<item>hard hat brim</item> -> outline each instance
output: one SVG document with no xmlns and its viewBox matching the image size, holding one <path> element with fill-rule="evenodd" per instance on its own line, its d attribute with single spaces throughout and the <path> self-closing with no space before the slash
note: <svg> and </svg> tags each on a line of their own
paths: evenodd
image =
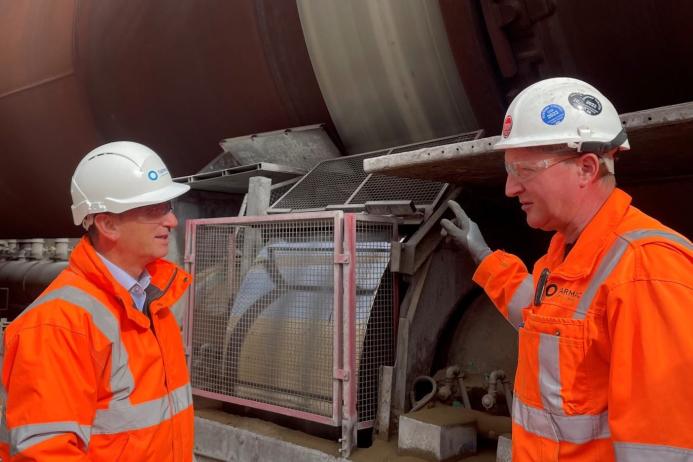
<svg viewBox="0 0 693 462">
<path fill-rule="evenodd" d="M 107 211 L 113 213 L 121 213 L 136 208 L 160 203 L 168 201 L 180 196 L 190 190 L 190 186 L 183 184 L 173 182 L 162 188 L 123 200 L 124 199 L 116 199 L 108 197 L 104 198 L 103 203 Z M 81 213 L 78 214 L 73 205 L 73 221 L 76 226 L 80 225 L 87 214 Z"/>
</svg>

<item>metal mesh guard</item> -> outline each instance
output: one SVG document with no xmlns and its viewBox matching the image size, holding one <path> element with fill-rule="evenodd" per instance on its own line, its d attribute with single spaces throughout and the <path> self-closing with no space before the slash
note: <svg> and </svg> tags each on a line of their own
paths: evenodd
<svg viewBox="0 0 693 462">
<path fill-rule="evenodd" d="M 218 223 L 197 225 L 195 232 L 194 304 L 192 314 L 192 345 L 191 368 L 193 388 L 260 403 L 257 407 L 267 404 L 325 417 L 334 417 L 335 400 L 333 382 L 335 292 L 334 287 L 334 218 L 278 221 L 269 223 L 247 224 Z M 389 249 L 392 232 L 392 224 L 358 223 L 356 253 L 357 257 L 356 314 L 357 328 L 354 349 L 359 370 L 359 422 L 373 420 L 377 407 L 377 374 L 379 366 L 393 362 L 392 317 L 392 287 L 389 272 L 383 277 L 389 263 Z"/>
<path fill-rule="evenodd" d="M 363 159 L 374 157 L 387 153 L 387 151 L 383 151 L 366 154 L 362 154 L 323 161 L 319 164 L 304 177 L 284 196 L 271 206 L 275 208 L 296 210 L 323 209 L 330 204 L 345 204 L 355 191 L 368 176 L 363 169 Z"/>
<path fill-rule="evenodd" d="M 397 148 L 327 160 L 320 163 L 305 176 L 284 196 L 272 204 L 271 208 L 294 211 L 324 209 L 328 206 L 345 204 L 362 205 L 368 201 L 411 200 L 418 206 L 430 206 L 435 204 L 446 183 L 415 179 L 401 178 L 383 175 L 368 175 L 363 169 L 363 160 L 391 153 L 397 153 L 476 139 L 481 134 L 480 130 L 469 133 L 403 146 Z"/>
<path fill-rule="evenodd" d="M 356 327 L 356 362 L 358 373 L 357 410 L 359 423 L 374 422 L 378 405 L 378 380 L 380 366 L 394 366 L 395 349 L 393 307 L 396 302 L 393 287 L 393 277 L 388 268 L 390 257 L 390 242 L 392 235 L 392 224 L 357 221 L 356 226 Z"/>
<path fill-rule="evenodd" d="M 221 394 L 303 411 L 323 416 L 332 416 L 333 391 L 332 380 L 333 371 L 334 253 L 334 221 L 329 219 L 308 221 L 293 221 L 248 225 L 219 224 L 198 226 L 196 232 L 195 255 L 195 300 L 192 326 L 193 352 L 191 368 L 193 387 Z"/>
</svg>

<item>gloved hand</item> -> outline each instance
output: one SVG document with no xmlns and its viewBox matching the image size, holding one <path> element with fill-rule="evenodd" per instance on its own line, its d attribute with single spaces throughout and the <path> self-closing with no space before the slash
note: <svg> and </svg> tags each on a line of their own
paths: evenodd
<svg viewBox="0 0 693 462">
<path fill-rule="evenodd" d="M 477 265 L 487 256 L 492 252 L 486 243 L 481 233 L 477 224 L 471 220 L 457 202 L 450 200 L 447 204 L 454 213 L 456 217 L 454 222 L 447 219 L 442 219 L 441 224 L 443 228 L 441 231 L 441 235 L 445 236 L 449 235 L 457 242 L 468 250 Z"/>
</svg>

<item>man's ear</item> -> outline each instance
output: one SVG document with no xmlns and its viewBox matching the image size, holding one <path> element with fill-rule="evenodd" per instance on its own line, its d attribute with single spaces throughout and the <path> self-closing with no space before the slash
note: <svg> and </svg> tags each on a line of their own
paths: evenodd
<svg viewBox="0 0 693 462">
<path fill-rule="evenodd" d="M 95 215 L 93 224 L 97 229 L 101 238 L 111 241 L 116 241 L 120 236 L 121 231 L 119 222 L 117 217 L 109 213 L 103 213 Z"/>
<path fill-rule="evenodd" d="M 588 153 L 583 155 L 578 159 L 577 163 L 579 171 L 579 183 L 580 187 L 584 187 L 598 180 L 600 175 L 600 168 L 601 164 L 598 156 L 592 153 Z"/>
</svg>

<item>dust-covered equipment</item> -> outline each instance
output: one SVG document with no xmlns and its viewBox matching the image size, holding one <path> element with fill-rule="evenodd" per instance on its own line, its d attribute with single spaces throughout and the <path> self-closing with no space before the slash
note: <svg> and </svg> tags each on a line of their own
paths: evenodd
<svg viewBox="0 0 693 462">
<path fill-rule="evenodd" d="M 376 415 L 379 367 L 393 365 L 397 300 L 396 285 L 389 269 L 391 244 L 397 239 L 395 223 L 390 218 L 333 211 L 308 213 L 189 220 L 186 235 L 186 263 L 194 278 L 185 330 L 194 394 L 342 428 L 342 452 L 346 455 L 356 443 L 356 429 L 372 427 Z"/>
<path fill-rule="evenodd" d="M 268 213 L 279 213 L 338 209 L 349 211 L 362 211 L 370 209 L 368 204 L 398 201 L 411 201 L 415 208 L 428 214 L 435 207 L 447 188 L 447 183 L 410 178 L 406 178 L 366 173 L 363 166 L 366 159 L 392 154 L 417 150 L 477 139 L 481 134 L 480 130 L 452 136 L 383 150 L 325 160 L 319 163 L 312 169 L 270 207 Z"/>
</svg>

